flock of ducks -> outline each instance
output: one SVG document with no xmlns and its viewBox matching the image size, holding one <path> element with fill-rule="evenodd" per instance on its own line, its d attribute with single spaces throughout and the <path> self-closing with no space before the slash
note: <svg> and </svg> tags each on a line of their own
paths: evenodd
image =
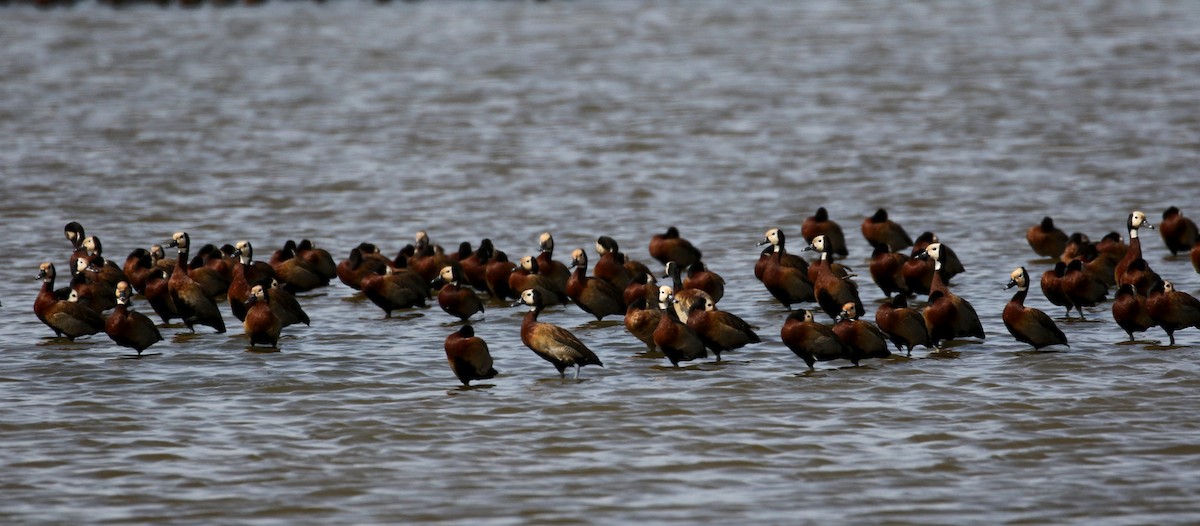
<svg viewBox="0 0 1200 526">
<path fill-rule="evenodd" d="M 193 333 L 197 325 L 227 331 L 219 303 L 226 301 L 251 345 L 277 348 L 284 327 L 311 322 L 295 295 L 329 285 L 335 279 L 358 291 L 390 317 L 395 310 L 425 307 L 430 300 L 464 324 L 444 340 L 449 367 L 464 385 L 497 375 L 486 342 L 475 335 L 469 320 L 486 309 L 482 294 L 493 304 L 527 305 L 520 331 L 522 343 L 565 375 L 566 369 L 603 364 L 597 354 L 567 329 L 538 319 L 547 307 L 572 303 L 598 319 L 623 315 L 626 331 L 675 365 L 727 352 L 761 341 L 752 326 L 734 314 L 716 308 L 725 294 L 724 279 L 705 265 L 700 251 L 673 227 L 650 238 L 649 254 L 663 266 L 660 274 L 622 252 L 614 239 L 601 235 L 594 246 L 599 257 L 589 271 L 588 252 L 575 248 L 567 264 L 555 259 L 551 233 L 541 234 L 537 253 L 512 261 L 486 238 L 474 249 L 464 241 L 453 254 L 432 243 L 424 231 L 390 259 L 374 243 L 359 243 L 341 263 L 308 240 L 288 241 L 265 262 L 256 260 L 249 241 L 223 246 L 205 245 L 193 254 L 189 233 L 177 231 L 167 243 L 134 250 L 121 266 L 103 256 L 101 240 L 73 221 L 63 229 L 72 246 L 69 286 L 57 288 L 54 263 L 42 262 L 37 277 L 43 284 L 34 304 L 34 314 L 60 337 L 71 339 L 103 332 L 119 345 L 137 351 L 136 358 L 163 338 L 157 323 L 131 307 L 138 293 L 164 325 L 178 318 Z M 889 300 L 877 307 L 873 324 L 863 319 L 866 313 L 852 269 L 836 261 L 849 255 L 842 228 L 821 208 L 801 226 L 805 252 L 816 252 L 813 262 L 789 252 L 783 229 L 768 229 L 759 244 L 765 245 L 753 273 L 789 312 L 793 304 L 812 303 L 835 322 L 830 326 L 816 321 L 813 310 L 790 311 L 780 331 L 781 341 L 812 369 L 817 361 L 845 359 L 857 366 L 861 360 L 891 356 L 890 346 L 909 356 L 916 345 L 934 349 L 956 338 L 986 338 L 974 306 L 950 290 L 950 279 L 965 270 L 952 249 L 929 231 L 914 239 L 882 209 L 862 221 L 861 233 L 873 249 L 868 269 L 872 279 Z M 1058 261 L 1041 275 L 1040 288 L 1051 303 L 1065 308 L 1066 317 L 1105 302 L 1115 286 L 1112 317 L 1129 336 L 1160 326 L 1173 344 L 1175 331 L 1200 325 L 1200 302 L 1154 272 L 1143 257 L 1139 230 L 1155 228 L 1141 211 L 1127 216 L 1128 245 L 1114 232 L 1093 245 L 1085 234 L 1065 235 L 1048 216 L 1025 235 L 1035 253 Z M 1001 315 L 1012 337 L 1037 349 L 1069 343 L 1066 335 L 1046 313 L 1024 305 L 1032 279 L 1024 266 L 1011 271 L 1008 288 L 1018 288 Z M 1165 211 L 1159 229 L 1170 253 L 1190 252 L 1193 265 L 1200 273 L 1200 249 L 1196 225 L 1173 206 Z M 908 305 L 909 298 L 927 295 L 923 310 Z"/>
</svg>

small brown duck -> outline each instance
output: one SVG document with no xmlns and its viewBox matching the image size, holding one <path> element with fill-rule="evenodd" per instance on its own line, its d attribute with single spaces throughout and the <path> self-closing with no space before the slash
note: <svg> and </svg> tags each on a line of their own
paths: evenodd
<svg viewBox="0 0 1200 526">
<path fill-rule="evenodd" d="M 940 268 L 941 243 L 932 243 L 916 257 L 921 258 L 932 258 L 935 262 L 935 271 L 927 306 L 923 313 L 931 337 L 935 346 L 939 346 L 942 341 L 967 336 L 985 339 L 985 333 L 976 311 L 970 303 L 951 292 L 939 272 Z"/>
<path fill-rule="evenodd" d="M 538 321 L 538 316 L 545 307 L 541 292 L 536 289 L 526 289 L 521 293 L 518 303 L 530 306 L 530 310 L 524 317 L 521 328 L 521 341 L 537 355 L 554 365 L 561 377 L 565 377 L 565 368 L 575 366 L 575 378 L 578 379 L 581 367 L 587 365 L 597 365 L 603 368 L 603 363 L 591 350 L 569 331 L 556 325 Z"/>
<path fill-rule="evenodd" d="M 468 386 L 471 380 L 484 380 L 494 378 L 498 373 L 493 366 L 493 361 L 486 342 L 475 335 L 473 327 L 469 324 L 465 324 L 456 331 L 447 336 L 444 343 L 444 348 L 451 370 L 464 386 Z"/>
<path fill-rule="evenodd" d="M 118 345 L 134 349 L 137 353 L 136 357 L 141 358 L 143 351 L 159 341 L 163 340 L 161 333 L 151 320 L 143 314 L 128 309 L 132 302 L 132 288 L 127 282 L 119 282 L 115 288 L 116 300 L 117 305 L 106 321 L 105 326 L 105 333 Z"/>
<path fill-rule="evenodd" d="M 1045 216 L 1040 223 L 1029 228 L 1026 233 L 1027 241 L 1036 254 L 1040 256 L 1058 259 L 1066 248 L 1068 237 L 1066 233 L 1054 225 L 1053 219 L 1049 216 Z"/>
<path fill-rule="evenodd" d="M 904 351 L 909 357 L 913 347 L 919 345 L 930 348 L 934 345 L 930 336 L 923 317 L 920 312 L 908 306 L 905 295 L 897 295 L 888 303 L 881 304 L 876 313 L 875 320 L 878 327 L 889 339 L 899 351 Z"/>
<path fill-rule="evenodd" d="M 616 286 L 613 282 L 586 274 L 588 262 L 586 252 L 582 249 L 574 249 L 571 255 L 571 266 L 574 270 L 566 285 L 566 294 L 573 302 L 583 310 L 601 320 L 604 316 L 621 314 L 626 312 L 626 305 L 623 299 L 623 291 Z"/>
<path fill-rule="evenodd" d="M 464 321 L 474 314 L 484 312 L 484 307 L 482 302 L 475 292 L 467 286 L 461 267 L 457 265 L 448 265 L 443 267 L 438 278 L 433 283 L 436 289 L 440 284 L 440 290 L 438 294 L 438 303 L 443 311 Z"/>
<path fill-rule="evenodd" d="M 1107 299 L 1107 287 L 1101 282 L 1088 276 L 1083 270 L 1083 261 L 1077 259 L 1068 264 L 1060 282 L 1060 285 L 1068 300 L 1076 309 L 1080 315 L 1080 319 L 1085 319 L 1082 309 L 1083 306 L 1092 307 L 1098 305 Z"/>
<path fill-rule="evenodd" d="M 1173 256 L 1181 252 L 1190 251 L 1197 241 L 1197 226 L 1190 218 L 1184 217 L 1181 211 L 1176 206 L 1171 206 L 1163 212 L 1163 219 L 1159 226 L 1160 233 L 1168 249 Z"/>
<path fill-rule="evenodd" d="M 251 290 L 250 296 L 247 302 L 247 313 L 246 318 L 243 322 L 243 327 L 252 348 L 257 344 L 269 345 L 273 348 L 277 348 L 282 325 L 280 320 L 271 309 L 269 303 L 269 291 L 261 285 L 255 285 Z"/>
<path fill-rule="evenodd" d="M 385 267 L 390 266 L 391 262 L 380 251 L 377 246 L 371 243 L 363 242 L 351 250 L 347 259 L 338 263 L 336 268 L 337 276 L 342 283 L 355 290 L 361 290 L 361 281 L 370 274 L 382 274 Z"/>
<path fill-rule="evenodd" d="M 593 276 L 613 284 L 619 290 L 623 291 L 632 280 L 633 274 L 626 266 L 626 256 L 620 252 L 618 243 L 610 236 L 600 236 L 594 245 L 599 257 L 592 271 Z"/>
<path fill-rule="evenodd" d="M 740 348 L 752 343 L 760 343 L 761 339 L 754 331 L 750 325 L 741 318 L 731 313 L 717 310 L 715 304 L 712 300 L 707 300 L 702 303 L 698 302 L 693 305 L 688 317 L 687 325 L 700 339 L 704 346 L 713 352 L 716 357 L 716 361 L 720 362 L 722 353 Z"/>
<path fill-rule="evenodd" d="M 1140 211 L 1132 211 L 1127 218 L 1128 246 L 1125 255 L 1117 264 L 1114 270 L 1115 281 L 1118 285 L 1126 282 L 1122 278 L 1130 264 L 1135 260 L 1143 258 L 1142 250 L 1138 233 L 1139 229 L 1143 227 L 1150 229 L 1155 229 L 1154 225 L 1149 222 L 1144 214 Z"/>
<path fill-rule="evenodd" d="M 44 282 L 34 302 L 34 312 L 39 319 L 54 331 L 56 336 L 64 336 L 72 341 L 78 337 L 95 334 L 105 329 L 105 319 L 94 310 L 69 299 L 59 299 L 54 288 L 56 275 L 53 263 L 45 262 L 39 266 L 39 274 L 34 278 Z"/>
<path fill-rule="evenodd" d="M 759 245 L 770 244 L 772 249 L 771 255 L 766 261 L 763 271 L 762 282 L 769 292 L 790 311 L 792 303 L 815 301 L 813 286 L 808 277 L 808 265 L 804 265 L 803 270 L 792 264 L 785 264 L 789 261 L 786 249 L 786 237 L 782 229 L 774 228 L 767 231 Z"/>
<path fill-rule="evenodd" d="M 672 278 L 672 304 L 676 319 L 686 324 L 690 313 L 694 304 L 698 303 L 702 305 L 705 301 L 713 299 L 704 291 L 699 289 L 686 288 L 682 282 L 679 265 L 674 262 L 668 262 L 664 269 L 664 278 Z"/>
<path fill-rule="evenodd" d="M 1006 305 L 1002 313 L 1002 319 L 1006 327 L 1016 340 L 1032 345 L 1036 351 L 1051 345 L 1062 345 L 1069 346 L 1066 336 L 1050 317 L 1038 309 L 1027 307 L 1023 304 L 1028 294 L 1029 278 L 1028 273 L 1024 267 L 1019 267 L 1012 272 L 1006 289 L 1016 286 L 1018 290 L 1014 296 Z"/>
<path fill-rule="evenodd" d="M 627 308 L 624 319 L 624 325 L 627 331 L 647 346 L 647 351 L 654 351 L 656 347 L 653 336 L 663 314 L 663 310 L 656 308 L 650 308 L 645 298 L 637 297 Z"/>
<path fill-rule="evenodd" d="M 1145 297 L 1137 293 L 1133 285 L 1127 284 L 1119 287 L 1116 293 L 1112 307 L 1112 314 L 1114 319 L 1121 328 L 1127 332 L 1130 342 L 1135 341 L 1134 332 L 1143 332 L 1156 325 L 1148 313 Z"/>
<path fill-rule="evenodd" d="M 1169 280 L 1155 285 L 1146 301 L 1147 312 L 1155 324 L 1163 329 L 1169 336 L 1171 346 L 1175 345 L 1174 332 L 1191 327 L 1200 328 L 1200 300 L 1184 292 L 1177 291 Z"/>
<path fill-rule="evenodd" d="M 571 273 L 567 265 L 560 261 L 553 259 L 553 253 L 555 245 L 554 238 L 550 232 L 543 232 L 539 237 L 539 252 L 537 256 L 537 273 L 550 280 L 555 286 L 552 290 L 559 291 L 565 291 L 566 285 Z M 514 294 L 518 294 L 525 288 L 513 288 Z M 546 298 L 549 303 L 560 303 Z"/>
<path fill-rule="evenodd" d="M 879 244 L 874 246 L 869 266 L 869 270 L 873 281 L 881 290 L 887 298 L 891 298 L 893 293 L 902 296 L 906 296 L 910 293 L 903 274 L 904 265 L 909 261 L 909 257 L 903 254 L 894 252 L 887 245 Z"/>
<path fill-rule="evenodd" d="M 888 211 L 880 207 L 873 216 L 865 218 L 861 225 L 861 232 L 870 245 L 884 244 L 895 250 L 902 250 L 913 245 L 912 239 L 905 231 L 903 227 L 889 219 Z"/>
<path fill-rule="evenodd" d="M 663 312 L 653 335 L 653 340 L 657 348 L 662 351 L 676 368 L 681 361 L 689 361 L 707 357 L 706 347 L 697 334 L 683 322 L 679 318 L 673 306 L 675 301 L 673 288 L 663 285 L 660 289 L 660 300 L 659 307 Z"/>
<path fill-rule="evenodd" d="M 176 268 L 168 281 L 168 287 L 172 303 L 190 331 L 194 332 L 194 325 L 205 325 L 216 329 L 218 333 L 224 333 L 226 328 L 216 303 L 199 284 L 190 277 L 191 269 L 187 266 L 190 238 L 186 232 L 176 232 L 167 246 L 179 248 Z"/>
<path fill-rule="evenodd" d="M 1063 282 L 1063 278 L 1066 273 L 1067 265 L 1060 261 L 1057 261 L 1053 269 L 1048 270 L 1043 273 L 1040 282 L 1041 288 L 1048 301 L 1057 306 L 1066 307 L 1065 315 L 1069 320 L 1073 305 L 1070 298 L 1067 294 Z"/>
<path fill-rule="evenodd" d="M 868 322 L 858 319 L 857 309 L 861 306 L 851 302 L 846 302 L 843 306 L 832 329 L 835 334 L 846 346 L 850 351 L 847 357 L 854 365 L 858 367 L 860 360 L 872 358 L 885 358 L 891 355 L 887 343 L 887 336 L 876 327 Z"/>
<path fill-rule="evenodd" d="M 373 303 L 385 312 L 385 318 L 391 318 L 393 310 L 417 307 L 425 307 L 427 297 L 427 287 L 422 277 L 407 269 L 395 269 L 390 266 L 384 266 L 382 273 L 369 274 L 361 280 L 361 289 L 364 295 Z M 420 282 L 419 286 L 413 282 Z"/>
<path fill-rule="evenodd" d="M 850 350 L 837 336 L 831 328 L 816 322 L 811 311 L 801 310 L 790 313 L 786 319 L 781 330 L 781 339 L 786 346 L 806 363 L 810 369 L 813 369 L 816 361 L 829 361 L 849 356 Z"/>
<path fill-rule="evenodd" d="M 682 267 L 688 267 L 701 260 L 702 253 L 686 239 L 681 237 L 677 228 L 671 225 L 664 234 L 653 234 L 649 246 L 650 255 L 664 265 L 672 260 Z"/>
<path fill-rule="evenodd" d="M 832 255 L 841 258 L 848 257 L 848 252 L 843 231 L 838 223 L 830 219 L 826 208 L 820 206 L 814 215 L 807 218 L 802 222 L 801 233 L 806 243 L 811 243 L 818 235 L 825 235 L 830 244 L 834 247 Z"/>
<path fill-rule="evenodd" d="M 834 273 L 827 237 L 819 235 L 804 250 L 816 250 L 821 258 L 810 267 L 809 276 L 813 281 L 814 294 L 818 304 L 824 312 L 832 318 L 837 318 L 842 311 L 845 304 L 850 303 L 854 305 L 856 318 L 866 313 L 858 292 L 857 285 L 851 280 L 842 278 Z"/>
<path fill-rule="evenodd" d="M 725 289 L 725 280 L 718 274 L 708 269 L 703 261 L 698 261 L 689 267 L 687 271 L 687 276 L 683 278 L 682 285 L 684 289 L 697 289 L 706 292 L 712 299 L 714 303 L 719 302 L 723 297 Z"/>
</svg>

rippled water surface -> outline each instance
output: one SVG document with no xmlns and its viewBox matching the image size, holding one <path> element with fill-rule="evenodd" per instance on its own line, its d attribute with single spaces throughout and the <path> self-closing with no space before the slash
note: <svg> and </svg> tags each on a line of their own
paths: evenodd
<svg viewBox="0 0 1200 526">
<path fill-rule="evenodd" d="M 8 523 L 668 523 L 1190 523 L 1200 514 L 1199 330 L 1181 331 L 1174 349 L 1157 328 L 1130 345 L 1104 305 L 1087 311 L 1088 321 L 1059 321 L 1072 343 L 1060 353 L 1035 353 L 1009 336 L 1000 319 L 1010 270 L 1024 264 L 1037 276 L 1051 264 L 1031 253 L 1022 232 L 1046 215 L 1095 239 L 1122 228 L 1129 210 L 1144 209 L 1155 223 L 1168 205 L 1200 216 L 1200 6 L 1192 2 L 1062 2 L 1029 7 L 1008 2 L 616 2 L 274 3 L 256 8 L 109 8 L 87 3 L 59 11 L 0 6 L 0 217 L 0 473 L 0 521 Z M 279 354 L 253 354 L 225 304 L 228 334 L 169 326 L 153 358 L 130 360 L 102 334 L 70 343 L 56 338 L 32 313 L 38 263 L 64 265 L 70 248 L 60 229 L 73 219 L 101 237 L 114 260 L 186 229 L 196 245 L 251 239 L 262 259 L 289 238 L 313 238 L 340 259 L 363 240 L 393 253 L 422 229 L 447 248 L 488 237 L 512 256 L 533 253 L 540 232 L 553 231 L 560 257 L 607 234 L 644 262 L 650 236 L 676 224 L 729 284 L 721 307 L 759 326 L 764 343 L 676 370 L 648 355 L 615 316 L 598 323 L 575 307 L 550 309 L 542 318 L 571 329 L 605 361 L 564 382 L 519 340 L 520 309 L 492 303 L 474 327 L 489 343 L 500 377 L 462 390 L 446 365 L 441 340 L 458 325 L 434 306 L 388 318 L 341 283 L 300 296 L 314 324 L 286 329 Z M 979 311 L 989 338 L 903 359 L 822 363 L 811 373 L 778 339 L 786 312 L 752 276 L 757 242 L 771 226 L 793 233 L 821 205 L 846 229 L 869 319 L 883 296 L 869 279 L 859 221 L 883 206 L 914 235 L 929 229 L 954 248 L 968 269 L 954 288 Z M 1147 261 L 1182 290 L 1200 295 L 1200 276 L 1151 232 L 1143 234 Z M 1028 304 L 1062 315 L 1034 289 Z"/>
</svg>

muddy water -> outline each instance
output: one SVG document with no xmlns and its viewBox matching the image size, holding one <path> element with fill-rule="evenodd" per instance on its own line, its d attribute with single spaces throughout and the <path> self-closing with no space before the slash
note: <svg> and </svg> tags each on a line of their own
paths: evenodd
<svg viewBox="0 0 1200 526">
<path fill-rule="evenodd" d="M 0 520 L 16 523 L 680 523 L 1188 523 L 1200 513 L 1200 447 L 1197 443 L 1200 331 L 1184 330 L 1171 350 L 1157 328 L 1130 346 L 1104 306 L 1089 310 L 1087 321 L 1060 322 L 1072 343 L 1060 353 L 1034 353 L 1008 336 L 1000 319 L 1009 271 L 1024 264 L 1036 275 L 1050 265 L 1030 252 L 1022 233 L 1044 215 L 1094 238 L 1122 229 L 1129 210 L 1144 209 L 1155 222 L 1168 205 L 1199 215 L 1200 9 L 1190 2 L 1079 2 L 1033 8 L 1003 2 L 905 3 L 845 2 L 345 3 L 276 3 L 253 9 L 109 9 L 88 3 L 66 10 L 0 7 L 0 209 L 5 231 L 0 237 Z M 168 326 L 156 357 L 132 361 L 104 336 L 58 341 L 31 313 L 39 262 L 65 263 L 69 249 L 60 228 L 71 219 L 81 221 L 115 259 L 186 229 L 196 244 L 252 240 L 262 258 L 288 238 L 310 237 L 342 259 L 361 240 L 395 251 L 421 229 L 447 247 L 488 237 L 512 256 L 533 253 L 540 232 L 553 230 L 561 255 L 607 234 L 644 262 L 650 236 L 676 224 L 729 284 L 721 306 L 758 326 L 766 342 L 676 370 L 652 356 L 612 318 L 598 323 L 576 308 L 551 308 L 543 318 L 571 329 L 603 358 L 605 368 L 584 368 L 583 381 L 564 381 L 519 342 L 520 309 L 492 303 L 474 327 L 489 344 L 501 375 L 480 388 L 459 389 L 445 362 L 441 341 L 457 324 L 435 307 L 389 318 L 340 283 L 300 297 L 314 325 L 285 330 L 280 354 L 252 354 L 226 306 L 227 335 Z M 869 319 L 883 296 L 865 273 L 869 247 L 857 233 L 860 219 L 883 206 L 913 234 L 931 229 L 955 249 L 967 268 L 954 289 L 979 311 L 989 338 L 906 359 L 822 363 L 811 373 L 777 338 L 786 313 L 752 276 L 757 242 L 771 226 L 792 232 L 820 205 L 846 229 Z M 1149 232 L 1143 245 L 1150 265 L 1185 291 L 1200 293 L 1200 276 Z M 1062 315 L 1035 291 L 1028 304 Z"/>
</svg>

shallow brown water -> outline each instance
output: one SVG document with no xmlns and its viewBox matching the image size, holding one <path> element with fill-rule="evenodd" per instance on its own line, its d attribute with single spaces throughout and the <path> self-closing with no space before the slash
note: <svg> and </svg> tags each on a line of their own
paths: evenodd
<svg viewBox="0 0 1200 526">
<path fill-rule="evenodd" d="M 1099 238 L 1141 208 L 1156 222 L 1170 204 L 1200 215 L 1200 8 L 1189 2 L 1077 2 L 1032 8 L 1001 2 L 894 3 L 889 2 L 717 3 L 276 3 L 255 9 L 109 9 L 86 3 L 70 10 L 0 9 L 0 169 L 2 173 L 0 257 L 0 521 L 11 523 L 722 523 L 1190 523 L 1200 514 L 1200 421 L 1196 416 L 1200 331 L 1181 331 L 1172 350 L 1158 328 L 1131 346 L 1104 307 L 1089 310 L 1087 322 L 1060 322 L 1072 343 L 1063 353 L 1034 353 L 1008 336 L 1000 319 L 1009 271 L 1022 264 L 1038 275 L 1049 263 L 1032 257 L 1022 232 L 1049 213 L 1066 229 Z M 520 309 L 493 304 L 475 325 L 503 373 L 483 388 L 459 389 L 445 362 L 441 340 L 457 326 L 436 307 L 390 318 L 340 284 L 301 297 L 314 326 L 286 329 L 280 354 L 251 354 L 225 305 L 228 335 L 168 327 L 157 357 L 134 361 L 102 335 L 70 343 L 55 339 L 31 312 L 40 261 L 65 262 L 69 250 L 60 228 L 71 219 L 81 221 L 115 259 L 187 229 L 196 245 L 250 239 L 263 257 L 288 238 L 311 237 L 341 258 L 359 241 L 371 240 L 394 252 L 422 228 L 447 247 L 488 236 L 512 256 L 532 252 L 541 231 L 553 230 L 561 255 L 609 234 L 644 262 L 649 236 L 677 224 L 729 283 L 723 306 L 758 326 L 766 341 L 713 362 L 673 369 L 647 356 L 615 317 L 598 323 L 574 307 L 551 309 L 543 318 L 574 330 L 606 363 L 566 382 L 519 342 Z M 882 206 L 914 234 L 931 229 L 958 252 L 968 270 L 954 288 L 978 309 L 989 338 L 906 359 L 822 363 L 811 373 L 777 338 L 786 313 L 751 275 L 758 241 L 770 226 L 792 233 L 820 205 L 845 227 L 869 319 L 882 296 L 868 278 L 859 221 Z M 1200 275 L 1144 232 L 1146 257 L 1160 274 L 1197 295 Z M 1029 305 L 1061 314 L 1035 291 Z"/>
</svg>

